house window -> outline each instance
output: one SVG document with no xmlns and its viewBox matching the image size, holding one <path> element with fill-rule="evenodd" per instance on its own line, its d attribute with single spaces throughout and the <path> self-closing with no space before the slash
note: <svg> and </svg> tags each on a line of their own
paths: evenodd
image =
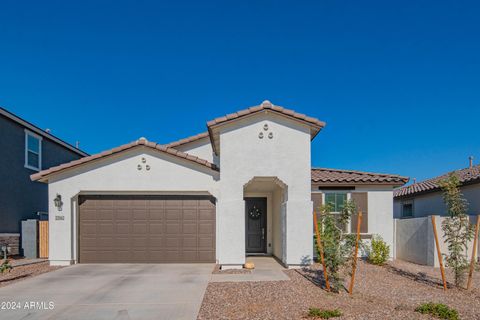
<svg viewBox="0 0 480 320">
<path fill-rule="evenodd" d="M 413 217 L 414 212 L 413 211 L 413 202 L 406 202 L 402 204 L 402 217 Z"/>
<path fill-rule="evenodd" d="M 347 193 L 326 193 L 325 196 L 325 203 L 329 206 L 332 213 L 339 213 L 343 210 L 344 206 L 347 201 Z"/>
<path fill-rule="evenodd" d="M 39 136 L 29 131 L 25 130 L 25 167 L 37 171 L 41 170 L 42 154 L 42 138 Z"/>
<path fill-rule="evenodd" d="M 344 224 L 340 222 L 340 217 L 339 213 L 341 213 L 347 200 L 347 193 L 325 193 L 325 202 L 331 211 L 331 213 L 335 218 L 337 226 L 344 232 L 348 232 L 350 222 L 348 222 Z"/>
</svg>

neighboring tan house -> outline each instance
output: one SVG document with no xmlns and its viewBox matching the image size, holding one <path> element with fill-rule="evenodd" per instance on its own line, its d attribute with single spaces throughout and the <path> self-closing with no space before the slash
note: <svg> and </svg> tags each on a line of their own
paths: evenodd
<svg viewBox="0 0 480 320">
<path fill-rule="evenodd" d="M 21 228 L 21 221 L 27 219 L 38 219 L 43 214 L 48 214 L 48 187 L 41 183 L 31 181 L 30 175 L 41 170 L 89 155 L 82 151 L 0 107 L 0 148 L 1 152 L 0 179 L 0 243 L 10 244 L 13 254 L 18 254 Z"/>
<path fill-rule="evenodd" d="M 476 215 L 480 214 L 480 165 L 472 166 L 464 169 L 458 170 L 430 179 L 399 188 L 394 191 L 394 218 L 404 218 L 423 217 L 431 215 L 438 215 L 445 216 L 447 213 L 446 207 L 443 200 L 440 182 L 446 179 L 450 173 L 456 174 L 460 181 L 461 185 L 461 191 L 465 198 L 469 202 L 468 211 L 468 215 Z"/>
<path fill-rule="evenodd" d="M 373 233 L 380 233 L 389 244 L 393 244 L 393 189 L 406 183 L 408 179 L 400 176 L 328 169 L 311 169 L 311 141 L 325 126 L 324 122 L 264 101 L 261 105 L 218 118 L 207 123 L 208 132 L 165 145 L 148 141 L 144 138 L 116 148 L 34 174 L 31 179 L 49 184 L 50 226 L 50 263 L 56 265 L 67 265 L 73 263 L 122 262 L 217 262 L 224 268 L 239 268 L 244 264 L 246 255 L 274 255 L 285 265 L 291 267 L 311 263 L 313 255 L 313 209 L 323 203 L 331 203 L 338 212 L 347 198 L 355 198 L 367 214 L 361 230 L 367 237 Z"/>
<path fill-rule="evenodd" d="M 438 267 L 439 261 L 437 253 L 431 216 L 435 216 L 436 226 L 441 252 L 445 254 L 448 250 L 448 246 L 444 241 L 444 233 L 441 226 L 448 213 L 443 198 L 440 182 L 448 177 L 452 173 L 456 174 L 461 184 L 460 190 L 468 202 L 468 212 L 471 224 L 476 224 L 476 216 L 480 214 L 480 166 L 471 166 L 467 168 L 455 171 L 430 179 L 399 188 L 394 191 L 394 217 L 396 222 L 395 227 L 395 242 L 396 258 L 420 264 Z M 468 249 L 466 253 L 469 259 L 472 255 L 473 241 L 468 243 Z M 480 251 L 478 247 L 477 256 Z"/>
</svg>

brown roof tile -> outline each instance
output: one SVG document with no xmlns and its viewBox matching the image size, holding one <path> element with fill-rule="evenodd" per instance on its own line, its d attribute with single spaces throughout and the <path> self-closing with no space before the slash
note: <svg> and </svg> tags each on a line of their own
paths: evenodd
<svg viewBox="0 0 480 320">
<path fill-rule="evenodd" d="M 41 171 L 30 176 L 33 181 L 39 180 L 51 174 L 55 173 L 87 163 L 97 159 L 104 158 L 138 146 L 144 146 L 150 148 L 187 160 L 207 167 L 218 172 L 218 167 L 214 164 L 202 159 L 177 150 L 168 146 L 160 145 L 153 142 L 149 142 L 143 138 L 140 139 L 100 153 L 89 156 Z"/>
<path fill-rule="evenodd" d="M 266 110 L 271 110 L 278 113 L 292 117 L 298 120 L 304 121 L 312 125 L 317 126 L 321 128 L 325 126 L 326 123 L 315 118 L 309 117 L 303 114 L 298 113 L 293 110 L 286 109 L 282 107 L 273 105 L 270 101 L 266 100 L 259 105 L 235 112 L 236 113 L 228 114 L 227 116 L 219 117 L 213 120 L 207 122 L 207 127 L 209 127 L 242 117 L 251 114 L 261 111 Z"/>
<path fill-rule="evenodd" d="M 446 174 L 433 178 L 407 186 L 399 188 L 394 191 L 394 197 L 398 198 L 402 197 L 411 196 L 417 194 L 425 193 L 430 192 L 437 191 L 441 189 L 440 182 L 448 177 L 448 175 L 452 173 L 456 174 L 461 184 L 480 183 L 480 164 L 471 168 L 467 168 L 450 172 Z"/>
<path fill-rule="evenodd" d="M 189 137 L 176 141 L 170 143 L 165 145 L 166 147 L 170 147 L 172 148 L 176 147 L 192 142 L 205 138 L 209 136 L 208 132 L 205 132 Z"/>
<path fill-rule="evenodd" d="M 311 177 L 312 183 L 319 184 L 377 184 L 396 185 L 401 186 L 408 182 L 410 178 L 397 175 L 386 174 L 365 172 L 349 170 L 345 170 L 322 168 L 312 168 L 311 173 Z"/>
</svg>

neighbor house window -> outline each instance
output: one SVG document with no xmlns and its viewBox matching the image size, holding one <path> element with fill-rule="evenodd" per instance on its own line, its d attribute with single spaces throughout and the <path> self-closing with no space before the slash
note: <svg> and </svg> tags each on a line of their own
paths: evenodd
<svg viewBox="0 0 480 320">
<path fill-rule="evenodd" d="M 413 202 L 409 201 L 402 204 L 402 217 L 413 217 L 414 212 L 413 211 Z"/>
<path fill-rule="evenodd" d="M 37 170 L 37 171 L 41 170 L 42 154 L 42 138 L 39 136 L 29 131 L 25 130 L 25 167 L 30 169 Z"/>
</svg>

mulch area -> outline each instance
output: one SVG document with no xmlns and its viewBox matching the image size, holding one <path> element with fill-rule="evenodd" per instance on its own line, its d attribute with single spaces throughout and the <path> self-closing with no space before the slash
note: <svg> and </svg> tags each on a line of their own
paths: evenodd
<svg viewBox="0 0 480 320">
<path fill-rule="evenodd" d="M 247 269 L 233 269 L 221 270 L 219 264 L 217 264 L 214 269 L 212 273 L 213 274 L 250 274 L 251 272 L 251 270 Z"/>
<path fill-rule="evenodd" d="M 0 288 L 16 282 L 21 281 L 25 279 L 61 268 L 61 267 L 50 266 L 48 261 L 44 262 L 27 265 L 17 266 L 10 270 L 10 272 L 0 273 Z"/>
<path fill-rule="evenodd" d="M 383 267 L 376 266 L 360 261 L 357 270 L 354 294 L 350 297 L 346 291 L 338 293 L 328 293 L 322 289 L 323 273 L 318 265 L 302 270 L 285 270 L 291 281 L 265 282 L 218 283 L 210 283 L 205 294 L 198 319 L 305 319 L 310 307 L 325 309 L 338 309 L 344 314 L 339 319 L 432 319 L 413 311 L 418 305 L 425 302 L 443 303 L 459 311 L 461 319 L 480 319 L 480 272 L 474 274 L 473 290 L 469 291 L 452 288 L 444 293 L 439 269 L 398 261 L 391 262 Z M 452 274 L 448 272 L 447 277 L 451 287 L 453 281 Z"/>
</svg>

